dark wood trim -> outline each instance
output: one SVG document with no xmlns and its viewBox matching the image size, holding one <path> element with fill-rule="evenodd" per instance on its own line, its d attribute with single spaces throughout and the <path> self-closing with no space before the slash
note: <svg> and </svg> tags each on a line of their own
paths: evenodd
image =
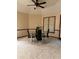
<svg viewBox="0 0 79 59">
<path fill-rule="evenodd" d="M 43 33 L 44 31 L 44 17 L 43 19 Z"/>
<path fill-rule="evenodd" d="M 30 29 L 17 29 L 17 31 L 29 30 L 37 30 L 33 28 Z"/>
<path fill-rule="evenodd" d="M 60 14 L 60 18 L 59 29 L 59 38 L 61 41 L 60 33 L 61 35 L 61 16 Z"/>
<path fill-rule="evenodd" d="M 36 28 L 30 28 L 27 30 L 36 30 Z"/>
<path fill-rule="evenodd" d="M 48 16 L 48 30 L 49 28 L 49 20 L 50 18 Z"/>
<path fill-rule="evenodd" d="M 17 31 L 28 30 L 26 29 L 17 29 Z"/>
<path fill-rule="evenodd" d="M 20 38 L 27 37 L 29 35 L 27 35 L 23 36 L 17 37 L 17 39 Z"/>
<path fill-rule="evenodd" d="M 56 16 L 54 16 L 54 32 L 55 34 L 55 29 L 56 25 L 55 27 L 56 23 Z"/>
<path fill-rule="evenodd" d="M 50 37 L 59 39 L 59 37 L 52 36 L 48 36 Z"/>
</svg>

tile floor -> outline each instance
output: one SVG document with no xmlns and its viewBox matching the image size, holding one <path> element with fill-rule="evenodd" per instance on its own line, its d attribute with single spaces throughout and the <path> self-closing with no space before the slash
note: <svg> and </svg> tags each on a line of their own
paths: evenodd
<svg viewBox="0 0 79 59">
<path fill-rule="evenodd" d="M 53 38 L 46 38 L 42 40 L 44 41 L 39 42 L 35 39 L 32 41 L 31 37 L 29 40 L 26 36 L 25 38 L 21 38 L 17 40 L 17 59 L 61 59 L 61 41 L 57 39 Z"/>
</svg>

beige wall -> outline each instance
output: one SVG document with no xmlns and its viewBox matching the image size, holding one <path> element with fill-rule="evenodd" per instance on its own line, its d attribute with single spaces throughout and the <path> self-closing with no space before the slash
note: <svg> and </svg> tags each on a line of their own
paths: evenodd
<svg viewBox="0 0 79 59">
<path fill-rule="evenodd" d="M 28 14 L 24 14 L 24 13 L 17 12 L 17 29 L 27 29 L 28 25 Z M 25 30 L 21 30 L 23 31 L 18 31 L 17 34 L 18 38 L 19 37 L 27 35 L 27 31 Z"/>
<path fill-rule="evenodd" d="M 56 16 L 55 30 L 59 30 L 59 26 L 60 18 L 60 13 L 54 13 L 50 14 L 50 13 L 43 15 L 35 14 L 37 15 L 33 14 L 27 14 L 21 13 L 17 13 L 17 28 L 20 29 L 27 29 L 27 28 L 31 29 L 35 29 L 37 25 L 38 26 L 43 26 L 43 17 Z M 17 34 L 18 37 L 27 35 L 27 31 L 25 30 L 21 31 L 18 31 Z M 48 34 L 51 36 L 58 37 L 59 35 L 59 31 L 55 31 L 54 35 L 53 33 Z"/>
<path fill-rule="evenodd" d="M 35 29 L 37 25 L 38 26 L 42 26 L 42 15 L 38 14 L 28 14 L 17 12 L 17 29 Z M 20 30 L 22 31 L 17 31 L 17 37 L 26 36 L 27 34 L 27 30 Z"/>
<path fill-rule="evenodd" d="M 60 18 L 60 13 L 56 14 L 52 14 L 47 16 L 42 16 L 44 17 L 55 16 L 56 16 L 55 23 L 55 33 L 49 33 L 49 36 L 59 37 L 59 31 L 57 30 L 59 30 Z M 42 23 L 43 25 L 43 21 L 42 19 Z"/>
<path fill-rule="evenodd" d="M 42 14 L 43 12 L 42 17 L 43 17 L 56 16 L 56 17 L 55 30 L 59 30 L 60 19 L 61 9 L 61 1 L 60 1 L 57 3 L 52 7 L 50 7 L 46 9 L 42 10 Z M 59 31 L 55 31 L 55 33 L 51 33 L 49 34 L 50 36 L 59 37 Z M 42 23 L 43 25 L 43 20 Z"/>
<path fill-rule="evenodd" d="M 17 28 L 20 29 L 26 29 L 28 26 L 28 14 L 26 14 L 18 12 L 17 15 Z"/>
<path fill-rule="evenodd" d="M 29 25 L 29 28 L 34 28 L 35 30 L 36 26 L 42 26 L 42 15 L 38 14 L 29 14 L 29 23 L 28 21 Z"/>
<path fill-rule="evenodd" d="M 52 7 L 52 6 L 48 8 L 42 9 L 41 13 L 43 14 L 32 14 L 34 13 L 30 14 L 26 14 L 18 12 L 17 15 L 17 28 L 20 29 L 27 29 L 27 28 L 31 29 L 35 29 L 37 25 L 38 26 L 43 26 L 43 17 L 56 16 L 55 30 L 59 30 L 60 17 L 61 11 L 61 3 L 60 2 L 62 1 L 60 1 L 57 3 Z M 28 34 L 25 32 L 27 31 L 18 31 L 17 35 L 20 36 L 22 36 L 23 34 L 23 36 Z M 52 33 L 48 34 L 51 36 L 58 37 L 59 35 L 59 31 L 55 31 L 55 33 L 50 34 Z"/>
</svg>

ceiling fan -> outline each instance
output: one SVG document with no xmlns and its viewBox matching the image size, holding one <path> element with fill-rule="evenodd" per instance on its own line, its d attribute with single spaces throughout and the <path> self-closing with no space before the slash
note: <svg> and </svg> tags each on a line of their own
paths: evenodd
<svg viewBox="0 0 79 59">
<path fill-rule="evenodd" d="M 45 2 L 38 3 L 40 2 L 37 0 L 36 1 L 34 0 L 31 1 L 35 4 L 29 5 L 26 6 L 34 6 L 42 8 L 46 8 L 44 6 L 40 6 L 47 3 Z M 35 7 L 34 9 L 36 9 Z"/>
</svg>

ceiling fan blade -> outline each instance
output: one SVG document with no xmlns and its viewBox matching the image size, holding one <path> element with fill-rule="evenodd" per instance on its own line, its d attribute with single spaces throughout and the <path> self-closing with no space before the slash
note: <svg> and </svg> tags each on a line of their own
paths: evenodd
<svg viewBox="0 0 79 59">
<path fill-rule="evenodd" d="M 39 6 L 39 7 L 44 8 L 43 6 Z"/>
<path fill-rule="evenodd" d="M 38 3 L 38 0 L 35 1 Z"/>
<path fill-rule="evenodd" d="M 37 3 L 33 0 L 31 1 L 35 3 Z"/>
<path fill-rule="evenodd" d="M 38 4 L 42 5 L 40 4 L 46 4 L 46 2 L 43 2 Z"/>
<path fill-rule="evenodd" d="M 36 6 L 34 5 L 26 5 L 29 6 Z"/>
</svg>

